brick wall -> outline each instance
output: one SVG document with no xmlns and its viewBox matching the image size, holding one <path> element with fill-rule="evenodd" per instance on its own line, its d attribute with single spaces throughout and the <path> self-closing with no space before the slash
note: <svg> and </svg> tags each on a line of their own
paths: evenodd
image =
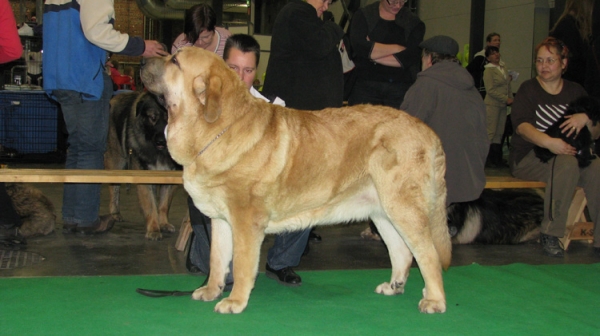
<svg viewBox="0 0 600 336">
<path fill-rule="evenodd" d="M 115 28 L 121 32 L 126 33 L 132 36 L 144 36 L 144 16 L 139 9 L 135 0 L 114 0 L 115 16 Z M 23 22 L 25 13 L 21 9 L 21 0 L 9 0 L 18 23 L 19 22 Z M 132 57 L 116 55 L 114 57 L 120 62 L 139 62 L 140 57 Z M 30 10 L 33 14 L 35 11 L 35 0 L 27 0 L 25 3 L 25 8 Z"/>
</svg>

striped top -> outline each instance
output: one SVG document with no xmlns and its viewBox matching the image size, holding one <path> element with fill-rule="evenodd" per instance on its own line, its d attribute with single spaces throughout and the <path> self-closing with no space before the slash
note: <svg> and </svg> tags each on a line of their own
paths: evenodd
<svg viewBox="0 0 600 336">
<path fill-rule="evenodd" d="M 227 29 L 220 27 L 215 27 L 215 34 L 214 38 L 217 39 L 216 49 L 210 50 L 222 57 L 223 57 L 224 50 L 226 41 L 231 34 Z M 171 53 L 173 54 L 179 49 L 185 46 L 192 46 L 192 43 L 188 42 L 184 33 L 181 33 L 176 39 L 173 43 Z M 196 43 L 194 46 L 199 47 Z"/>
</svg>

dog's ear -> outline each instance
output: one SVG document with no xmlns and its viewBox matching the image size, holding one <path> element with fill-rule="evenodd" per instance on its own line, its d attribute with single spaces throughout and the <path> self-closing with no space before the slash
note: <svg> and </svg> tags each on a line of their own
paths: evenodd
<svg viewBox="0 0 600 336">
<path fill-rule="evenodd" d="M 201 76 L 195 77 L 193 84 L 194 93 L 202 105 L 204 105 L 204 117 L 207 122 L 212 123 L 218 119 L 221 113 L 221 99 L 222 81 L 220 77 L 213 75 L 206 80 Z"/>
</svg>

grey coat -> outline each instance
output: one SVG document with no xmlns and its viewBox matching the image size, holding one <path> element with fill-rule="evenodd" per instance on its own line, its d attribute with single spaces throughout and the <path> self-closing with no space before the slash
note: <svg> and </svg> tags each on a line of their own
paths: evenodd
<svg viewBox="0 0 600 336">
<path fill-rule="evenodd" d="M 484 168 L 489 146 L 486 128 L 486 108 L 480 95 L 475 87 L 471 75 L 457 63 L 446 61 L 442 61 L 419 73 L 415 84 L 411 86 L 406 95 L 401 109 L 421 119 L 435 131 L 440 138 L 445 152 L 447 166 L 446 179 L 448 194 L 446 203 L 464 202 L 478 199 L 486 183 Z"/>
</svg>

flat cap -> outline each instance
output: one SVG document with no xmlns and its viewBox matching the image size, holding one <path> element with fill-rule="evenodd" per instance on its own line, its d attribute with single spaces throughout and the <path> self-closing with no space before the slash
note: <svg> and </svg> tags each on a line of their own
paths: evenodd
<svg viewBox="0 0 600 336">
<path fill-rule="evenodd" d="M 445 55 L 456 56 L 459 50 L 458 44 L 455 40 L 448 36 L 443 35 L 439 35 L 428 39 L 424 41 L 419 45 L 422 49 L 426 49 L 432 52 Z"/>
</svg>

